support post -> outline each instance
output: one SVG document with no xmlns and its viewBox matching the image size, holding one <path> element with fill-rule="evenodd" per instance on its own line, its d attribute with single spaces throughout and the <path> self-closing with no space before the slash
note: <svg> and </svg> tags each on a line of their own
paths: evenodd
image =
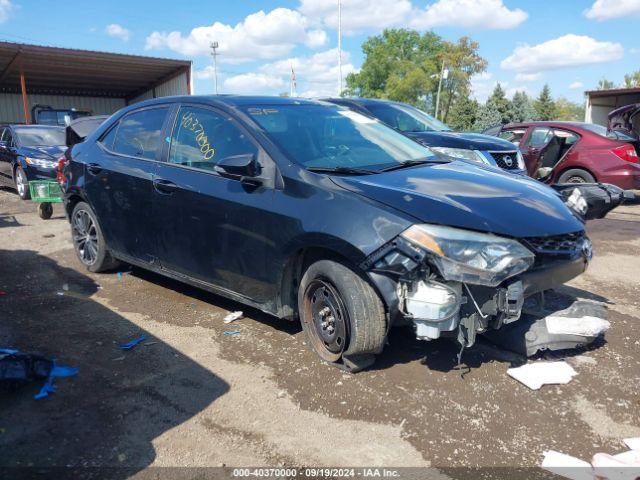
<svg viewBox="0 0 640 480">
<path fill-rule="evenodd" d="M 28 103 L 25 78 L 23 70 L 21 68 L 20 73 L 20 78 L 22 98 L 24 116 L 25 124 L 28 125 L 31 123 L 29 110 L 28 107 Z"/>
</svg>

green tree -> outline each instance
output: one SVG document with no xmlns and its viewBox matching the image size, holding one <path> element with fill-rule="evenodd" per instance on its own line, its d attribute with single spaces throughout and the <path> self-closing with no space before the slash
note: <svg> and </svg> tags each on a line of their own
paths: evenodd
<svg viewBox="0 0 640 480">
<path fill-rule="evenodd" d="M 473 130 L 481 132 L 489 128 L 502 123 L 502 115 L 495 103 L 488 102 L 484 105 L 479 108 L 475 124 L 474 125 Z"/>
<path fill-rule="evenodd" d="M 499 113 L 500 119 L 497 123 L 504 124 L 511 122 L 513 118 L 513 108 L 512 103 L 506 96 L 506 94 L 500 83 L 497 83 L 490 97 L 487 99 L 486 106 L 496 110 Z"/>
<path fill-rule="evenodd" d="M 440 102 L 440 118 L 448 119 L 451 110 L 459 100 L 468 96 L 470 89 L 470 76 L 485 70 L 487 62 L 477 54 L 479 45 L 465 36 L 456 42 L 449 42 L 432 32 L 421 33 L 407 29 L 387 29 L 380 35 L 370 37 L 361 45 L 365 59 L 359 72 L 347 76 L 347 85 L 346 94 L 374 98 L 386 98 L 412 104 L 430 112 L 434 112 L 438 85 L 443 63 L 449 72 L 448 78 L 443 81 Z"/>
<path fill-rule="evenodd" d="M 603 78 L 598 81 L 597 90 L 607 90 L 615 88 L 615 83 L 605 78 Z"/>
<path fill-rule="evenodd" d="M 537 120 L 542 121 L 547 121 L 556 119 L 557 113 L 557 109 L 554 101 L 551 95 L 551 92 L 548 84 L 545 84 L 539 96 L 535 102 L 534 106 L 536 113 Z"/>
<path fill-rule="evenodd" d="M 563 97 L 555 99 L 556 111 L 556 115 L 555 120 L 566 121 L 583 121 L 585 116 L 585 107 L 583 103 L 573 102 Z"/>
<path fill-rule="evenodd" d="M 452 108 L 450 112 L 448 124 L 453 129 L 457 131 L 468 131 L 473 129 L 476 123 L 480 107 L 477 101 L 466 96 L 464 96 L 458 100 Z"/>
<path fill-rule="evenodd" d="M 631 73 L 624 76 L 624 87 L 627 88 L 631 88 L 640 87 L 640 70 Z"/>
<path fill-rule="evenodd" d="M 512 121 L 517 122 L 528 122 L 534 120 L 536 113 L 531 101 L 527 94 L 524 92 L 516 91 L 512 100 Z"/>
</svg>

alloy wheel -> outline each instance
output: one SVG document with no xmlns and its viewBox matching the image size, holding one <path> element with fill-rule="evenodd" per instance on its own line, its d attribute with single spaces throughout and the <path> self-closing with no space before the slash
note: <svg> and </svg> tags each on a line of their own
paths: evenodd
<svg viewBox="0 0 640 480">
<path fill-rule="evenodd" d="M 567 183 L 573 183 L 577 184 L 586 183 L 585 179 L 579 176 L 571 176 L 567 181 Z"/>
<path fill-rule="evenodd" d="M 315 349 L 324 360 L 331 361 L 337 361 L 341 356 L 347 345 L 348 333 L 347 327 L 348 323 L 348 314 L 340 295 L 334 286 L 324 280 L 317 279 L 309 284 L 305 293 L 304 307 L 306 311 L 305 317 L 308 324 L 311 340 Z"/>
<path fill-rule="evenodd" d="M 96 225 L 90 215 L 86 210 L 79 210 L 74 213 L 72 221 L 73 238 L 74 246 L 78 254 L 78 256 L 85 265 L 91 265 L 96 262 L 98 255 L 98 242 Z"/>
</svg>

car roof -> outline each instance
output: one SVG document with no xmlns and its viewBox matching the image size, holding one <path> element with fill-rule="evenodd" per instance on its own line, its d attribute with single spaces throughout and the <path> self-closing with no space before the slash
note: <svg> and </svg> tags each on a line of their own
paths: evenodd
<svg viewBox="0 0 640 480">
<path fill-rule="evenodd" d="M 585 122 L 569 121 L 536 121 L 532 122 L 528 122 L 512 123 L 507 124 L 502 127 L 503 129 L 536 127 L 537 126 L 576 128 L 577 129 L 586 129 L 590 124 Z"/>
<path fill-rule="evenodd" d="M 36 128 L 41 129 L 45 128 L 46 129 L 63 129 L 66 127 L 53 125 L 31 124 L 27 125 L 23 124 L 8 124 L 6 125 L 0 125 L 0 128 L 7 128 L 7 127 L 15 129 L 17 128 L 22 129 L 31 129 Z"/>
<path fill-rule="evenodd" d="M 144 101 L 131 106 L 151 105 L 158 103 L 165 103 L 168 101 L 174 102 L 199 103 L 213 105 L 224 105 L 234 107 L 238 107 L 252 105 L 321 105 L 325 102 L 311 99 L 294 97 L 266 96 L 224 95 L 195 95 L 191 96 L 160 97 L 155 99 Z"/>
<path fill-rule="evenodd" d="M 400 102 L 390 100 L 380 99 L 363 98 L 357 97 L 340 97 L 336 98 L 335 97 L 331 98 L 324 98 L 320 100 L 329 102 L 333 102 L 348 103 L 365 106 L 376 105 L 407 105 Z"/>
</svg>

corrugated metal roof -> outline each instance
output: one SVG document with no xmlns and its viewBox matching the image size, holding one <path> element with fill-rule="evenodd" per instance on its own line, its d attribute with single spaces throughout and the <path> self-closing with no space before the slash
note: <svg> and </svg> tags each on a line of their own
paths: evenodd
<svg viewBox="0 0 640 480">
<path fill-rule="evenodd" d="M 632 94 L 636 94 L 640 93 L 640 87 L 635 87 L 633 88 L 622 88 L 612 89 L 598 90 L 586 91 L 585 94 L 591 97 L 602 97 L 619 95 Z"/>
<path fill-rule="evenodd" d="M 28 93 L 76 95 L 133 98 L 184 73 L 190 75 L 191 61 L 62 48 L 7 42 L 0 42 L 0 92 L 20 92 L 20 70 L 24 72 Z"/>
</svg>

